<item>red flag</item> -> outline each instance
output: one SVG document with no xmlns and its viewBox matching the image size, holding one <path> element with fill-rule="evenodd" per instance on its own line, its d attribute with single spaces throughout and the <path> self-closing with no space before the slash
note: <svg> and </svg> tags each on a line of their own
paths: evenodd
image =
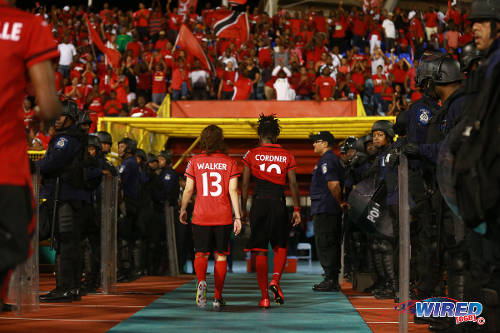
<svg viewBox="0 0 500 333">
<path fill-rule="evenodd" d="M 189 8 L 192 8 L 194 13 L 196 10 L 198 0 L 178 0 L 178 14 L 180 15 L 184 15 L 189 14 Z"/>
<path fill-rule="evenodd" d="M 193 35 L 192 33 L 186 25 L 182 24 L 179 31 L 174 48 L 178 46 L 189 54 L 193 56 L 198 59 L 201 63 L 201 67 L 211 72 L 213 72 L 211 64 L 209 60 L 198 41 Z"/>
<path fill-rule="evenodd" d="M 121 56 L 120 52 L 114 49 L 106 47 L 103 42 L 96 30 L 92 26 L 89 21 L 87 15 L 85 15 L 85 18 L 92 43 L 96 45 L 98 49 L 106 55 L 112 67 L 116 68 L 120 66 L 120 62 Z"/>
<path fill-rule="evenodd" d="M 215 20 L 214 21 L 213 30 L 217 37 L 232 38 L 239 39 L 242 43 L 248 40 L 250 34 L 247 14 L 243 12 L 232 11 L 229 15 L 226 11 L 218 13 L 214 13 Z"/>
</svg>

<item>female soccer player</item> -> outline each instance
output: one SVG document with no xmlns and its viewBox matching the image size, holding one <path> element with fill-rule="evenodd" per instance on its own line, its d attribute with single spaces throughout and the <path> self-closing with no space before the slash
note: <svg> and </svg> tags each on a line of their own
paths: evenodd
<svg viewBox="0 0 500 333">
<path fill-rule="evenodd" d="M 280 130 L 278 119 L 273 115 L 266 116 L 262 114 L 259 120 L 258 133 L 260 140 L 260 146 L 247 152 L 243 159 L 244 165 L 242 192 L 242 209 L 243 217 L 246 218 L 246 205 L 248 197 L 248 185 L 252 174 L 255 178 L 256 184 L 250 214 L 251 236 L 247 245 L 246 251 L 252 251 L 256 256 L 256 263 L 257 279 L 262 295 L 258 306 L 262 308 L 270 308 L 268 288 L 273 292 L 275 303 L 284 304 L 284 296 L 280 287 L 279 282 L 286 262 L 288 237 L 290 225 L 285 199 L 284 188 L 288 176 L 290 190 L 294 204 L 294 211 L 292 219 L 293 226 L 299 224 L 301 220 L 295 169 L 296 165 L 293 155 L 276 143 Z M 267 253 L 269 242 L 274 250 L 273 277 L 268 287 L 268 274 Z"/>
<path fill-rule="evenodd" d="M 206 276 L 208 257 L 213 250 L 215 258 L 215 266 L 214 271 L 215 287 L 213 307 L 215 311 L 221 311 L 225 304 L 222 295 L 222 291 L 227 270 L 226 256 L 230 253 L 228 246 L 232 230 L 237 236 L 241 229 L 241 219 L 237 192 L 238 182 L 237 178 L 240 174 L 235 161 L 224 153 L 225 149 L 222 129 L 215 125 L 210 125 L 201 132 L 200 144 L 202 153 L 193 157 L 189 162 L 185 174 L 187 178 L 180 211 L 180 222 L 187 225 L 187 215 L 186 208 L 195 188 L 197 193 L 192 220 L 195 256 L 194 266 L 198 282 L 196 300 L 197 307 L 204 308 L 206 304 L 206 295 L 207 291 Z M 231 209 L 232 204 L 235 218 L 233 227 L 233 215 Z"/>
</svg>

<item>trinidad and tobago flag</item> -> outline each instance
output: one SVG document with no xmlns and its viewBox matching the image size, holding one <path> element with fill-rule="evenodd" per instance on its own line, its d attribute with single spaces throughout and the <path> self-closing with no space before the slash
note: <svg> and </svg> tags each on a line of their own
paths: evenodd
<svg viewBox="0 0 500 333">
<path fill-rule="evenodd" d="M 216 36 L 222 38 L 233 38 L 238 39 L 242 42 L 246 42 L 249 38 L 250 30 L 248 22 L 248 18 L 246 12 L 231 11 L 224 10 L 220 11 L 213 12 L 214 17 L 214 21 L 213 30 Z"/>
<path fill-rule="evenodd" d="M 214 69 L 212 64 L 206 55 L 198 41 L 186 25 L 182 24 L 179 31 L 174 47 L 174 49 L 178 47 L 186 51 L 190 55 L 196 58 L 200 61 L 202 68 L 203 68 L 213 73 Z"/>
</svg>

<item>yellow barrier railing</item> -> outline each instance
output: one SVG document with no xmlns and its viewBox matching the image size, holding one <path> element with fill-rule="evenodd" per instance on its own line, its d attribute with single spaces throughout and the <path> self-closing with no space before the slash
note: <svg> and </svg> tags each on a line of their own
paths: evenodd
<svg viewBox="0 0 500 333">
<path fill-rule="evenodd" d="M 42 158 L 45 154 L 45 150 L 40 151 L 32 150 L 28 150 L 28 156 L 30 160 L 35 161 L 36 161 Z"/>
</svg>

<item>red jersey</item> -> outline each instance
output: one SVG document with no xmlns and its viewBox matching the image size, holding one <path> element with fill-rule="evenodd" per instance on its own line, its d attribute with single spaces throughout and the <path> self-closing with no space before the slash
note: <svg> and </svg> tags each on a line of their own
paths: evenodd
<svg viewBox="0 0 500 333">
<path fill-rule="evenodd" d="M 24 127 L 24 113 L 22 107 L 25 94 L 27 69 L 36 64 L 55 57 L 59 55 L 58 49 L 47 23 L 40 18 L 28 13 L 6 6 L 4 2 L 0 0 L 0 27 L 2 31 L 0 38 L 0 72 L 3 73 L 0 77 L 0 137 L 0 184 L 22 186 L 31 184 L 31 179 L 27 153 L 27 142 Z"/>
<path fill-rule="evenodd" d="M 280 185 L 286 185 L 286 180 L 287 172 L 296 168 L 296 165 L 294 157 L 290 152 L 283 148 L 278 144 L 264 144 L 261 146 L 253 149 L 247 152 L 243 158 L 243 163 L 251 169 L 252 175 L 259 179 Z"/>
<path fill-rule="evenodd" d="M 166 73 L 162 71 L 155 71 L 153 75 L 152 89 L 152 93 L 166 93 L 167 91 L 166 77 Z"/>
<path fill-rule="evenodd" d="M 221 153 L 209 154 L 203 153 L 193 157 L 189 162 L 186 169 L 185 175 L 195 181 L 197 195 L 193 214 L 192 223 L 196 225 L 214 226 L 217 225 L 229 225 L 233 223 L 232 214 L 231 203 L 229 195 L 229 183 L 230 179 L 240 176 L 237 166 L 236 161 L 227 155 Z"/>
<path fill-rule="evenodd" d="M 253 84 L 251 80 L 242 76 L 240 76 L 236 82 L 234 84 L 234 94 L 232 100 L 245 100 L 249 99 L 250 95 L 251 95 L 252 91 Z"/>
<path fill-rule="evenodd" d="M 321 75 L 316 79 L 315 83 L 318 88 L 319 95 L 322 100 L 332 97 L 336 83 L 334 79 L 329 76 L 325 76 Z"/>
</svg>

